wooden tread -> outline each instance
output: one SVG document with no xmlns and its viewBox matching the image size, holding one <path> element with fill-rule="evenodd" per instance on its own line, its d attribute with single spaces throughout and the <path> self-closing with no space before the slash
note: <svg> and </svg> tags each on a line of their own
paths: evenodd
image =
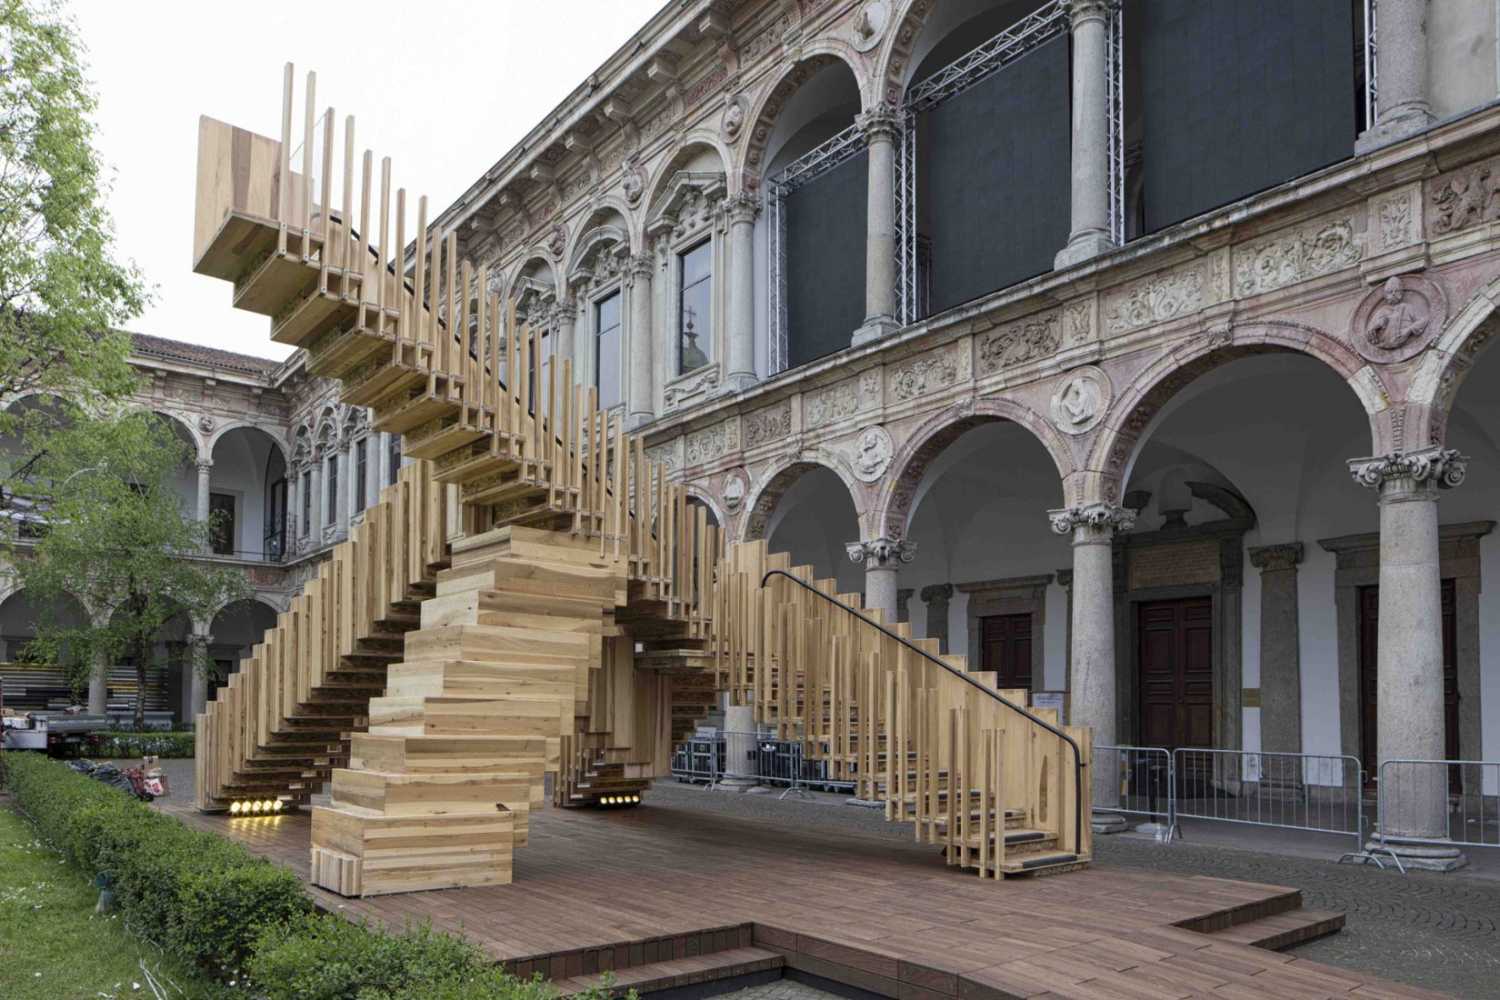
<svg viewBox="0 0 1500 1000">
<path fill-rule="evenodd" d="M 1279 951 L 1310 941 L 1338 933 L 1345 925 L 1345 913 L 1330 911 L 1296 909 L 1251 920 L 1211 933 L 1215 940 Z"/>
<path fill-rule="evenodd" d="M 762 972 L 778 970 L 784 966 L 784 958 L 780 953 L 757 947 L 742 947 L 630 967 L 600 974 L 579 976 L 552 982 L 562 997 L 572 996 L 603 984 L 605 977 L 610 977 L 613 988 L 621 993 L 630 989 L 644 993 L 721 980 Z"/>
</svg>

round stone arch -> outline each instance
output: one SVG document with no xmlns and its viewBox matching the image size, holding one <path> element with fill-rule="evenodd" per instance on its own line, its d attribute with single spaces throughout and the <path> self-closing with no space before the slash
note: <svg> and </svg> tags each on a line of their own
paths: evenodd
<svg viewBox="0 0 1500 1000">
<path fill-rule="evenodd" d="M 126 412 L 130 414 L 148 414 L 164 418 L 180 426 L 195 451 L 193 461 L 198 462 L 211 460 L 212 450 L 208 446 L 204 436 L 195 425 L 196 421 L 191 413 L 148 404 L 137 403 L 128 405 Z"/>
<path fill-rule="evenodd" d="M 530 280 L 546 284 L 527 271 L 534 264 L 544 265 L 550 278 L 554 296 L 560 295 L 561 289 L 558 274 L 561 265 L 552 259 L 543 247 L 535 246 L 528 249 L 521 258 L 505 289 L 502 308 L 519 298 L 523 288 L 523 283 Z"/>
<path fill-rule="evenodd" d="M 1314 327 L 1288 322 L 1264 322 L 1241 325 L 1215 335 L 1198 336 L 1163 356 L 1140 373 L 1117 395 L 1096 433 L 1085 468 L 1073 474 L 1076 481 L 1067 492 L 1070 504 L 1104 503 L 1119 504 L 1121 487 L 1163 407 L 1182 389 L 1202 375 L 1239 358 L 1277 352 L 1299 353 L 1319 360 L 1336 372 L 1350 387 L 1370 421 L 1373 454 L 1380 454 L 1386 435 L 1380 430 L 1390 410 L 1390 388 L 1378 371 L 1339 340 Z"/>
<path fill-rule="evenodd" d="M 950 445 L 969 430 L 987 423 L 1006 421 L 1022 426 L 1043 446 L 1056 468 L 1061 482 L 1066 483 L 1075 469 L 1074 458 L 1062 436 L 1043 418 L 1021 403 L 1006 398 L 987 398 L 957 404 L 929 418 L 916 428 L 894 457 L 891 466 L 895 473 L 887 477 L 876 505 L 876 527 L 884 537 L 904 538 L 917 501 L 917 490 L 930 463 Z"/>
<path fill-rule="evenodd" d="M 731 164 L 735 163 L 733 151 L 716 132 L 702 128 L 697 128 L 685 133 L 660 162 L 638 205 L 643 220 L 649 220 L 662 195 L 685 163 L 691 161 L 693 150 L 702 148 L 715 152 L 719 160 L 719 172 L 726 173 L 726 183 L 733 189 L 734 181 L 729 177 Z"/>
<path fill-rule="evenodd" d="M 1500 300 L 1500 278 L 1496 278 L 1477 290 L 1457 313 L 1423 354 L 1410 384 L 1403 423 L 1410 431 L 1400 447 L 1405 450 L 1442 445 L 1446 439 L 1447 422 L 1460 388 L 1475 364 L 1500 331 L 1500 317 L 1496 316 L 1496 302 Z"/>
<path fill-rule="evenodd" d="M 625 242 L 632 248 L 641 247 L 643 243 L 643 218 L 646 204 L 644 197 L 633 209 L 618 195 L 611 193 L 596 198 L 588 204 L 587 210 L 579 218 L 578 224 L 560 263 L 551 260 L 541 248 L 533 249 L 518 274 L 533 260 L 545 260 L 553 267 L 555 279 L 559 292 L 589 243 L 600 229 L 613 228 L 621 231 Z M 617 221 L 610 216 L 619 216 Z"/>
<path fill-rule="evenodd" d="M 634 245 L 627 229 L 618 225 L 606 223 L 589 227 L 580 237 L 570 255 L 565 277 L 566 286 L 572 287 L 581 268 L 592 270 L 594 261 L 600 253 L 607 252 L 611 246 L 624 247 L 627 254 Z"/>
<path fill-rule="evenodd" d="M 904 96 L 904 83 L 914 45 L 925 23 L 937 5 L 938 0 L 902 0 L 893 20 L 894 27 L 888 31 L 887 41 L 881 47 L 875 76 L 882 101 L 899 104 Z"/>
<path fill-rule="evenodd" d="M 745 506 L 740 534 L 740 541 L 766 540 L 770 518 L 783 495 L 803 474 L 820 467 L 832 472 L 842 481 L 848 492 L 862 534 L 867 533 L 865 493 L 847 463 L 843 458 L 824 448 L 807 448 L 795 456 L 784 458 L 775 463 L 754 487 L 752 493 Z"/>
<path fill-rule="evenodd" d="M 259 424 L 246 421 L 235 421 L 215 429 L 204 443 L 207 453 L 211 457 L 219 441 L 231 431 L 242 429 L 254 430 L 265 434 L 281 452 L 284 461 L 290 464 L 291 449 L 287 440 L 282 433 Z"/>
<path fill-rule="evenodd" d="M 685 484 L 684 489 L 689 498 L 702 504 L 709 512 L 718 526 L 722 535 L 728 524 L 728 515 L 724 509 L 722 503 L 706 488 L 697 484 Z"/>
<path fill-rule="evenodd" d="M 866 60 L 846 43 L 835 39 L 824 39 L 804 47 L 797 62 L 785 68 L 753 103 L 739 159 L 735 164 L 735 173 L 741 177 L 741 189 L 757 188 L 765 166 L 764 159 L 767 144 L 778 118 L 788 99 L 810 79 L 829 65 L 842 62 L 853 75 L 860 98 L 861 112 L 870 108 L 870 73 L 864 69 Z"/>
</svg>

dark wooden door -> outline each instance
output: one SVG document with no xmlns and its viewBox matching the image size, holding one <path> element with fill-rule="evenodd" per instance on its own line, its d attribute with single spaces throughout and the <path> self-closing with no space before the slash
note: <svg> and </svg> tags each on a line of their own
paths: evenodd
<svg viewBox="0 0 1500 1000">
<path fill-rule="evenodd" d="M 1359 649 L 1361 724 L 1361 757 L 1369 778 L 1373 780 L 1378 769 L 1378 631 L 1379 587 L 1372 585 L 1359 588 Z M 1441 583 L 1441 620 L 1445 721 L 1445 757 L 1450 760 L 1459 759 L 1459 736 L 1456 649 L 1456 592 L 1454 579 L 1443 579 Z M 1451 780 L 1458 781 L 1458 769 L 1452 769 Z"/>
<path fill-rule="evenodd" d="M 1147 602 L 1138 605 L 1138 639 L 1140 734 L 1142 745 L 1168 748 L 1213 746 L 1213 639 L 1211 598 L 1205 597 L 1168 601 Z"/>
<path fill-rule="evenodd" d="M 981 670 L 998 672 L 998 686 L 1002 689 L 1032 689 L 1032 616 L 1028 613 L 984 616 L 981 621 Z"/>
</svg>

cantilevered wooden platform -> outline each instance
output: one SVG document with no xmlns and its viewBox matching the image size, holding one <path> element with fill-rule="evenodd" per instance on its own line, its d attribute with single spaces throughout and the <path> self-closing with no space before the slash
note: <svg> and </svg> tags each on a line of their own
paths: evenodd
<svg viewBox="0 0 1500 1000">
<path fill-rule="evenodd" d="M 1304 912 L 1296 889 L 1207 878 L 1091 869 L 1066 876 L 1007 883 L 1005 891 L 945 866 L 936 848 L 824 829 L 802 830 L 650 803 L 636 810 L 614 812 L 543 810 L 532 815 L 533 847 L 516 855 L 517 879 L 510 885 L 432 891 L 354 900 L 310 889 L 329 910 L 399 925 L 415 920 L 462 933 L 523 975 L 537 970 L 569 989 L 611 969 L 619 983 L 645 989 L 689 985 L 734 975 L 773 976 L 787 968 L 902 1000 L 996 1000 L 1013 997 L 1132 998 L 1241 997 L 1265 1000 L 1328 997 L 1401 998 L 1438 996 L 1241 942 L 1264 940 L 1275 948 L 1338 929 L 1342 917 Z M 164 805 L 188 823 L 236 838 L 307 875 L 307 815 L 241 819 L 199 814 L 184 801 Z"/>
</svg>

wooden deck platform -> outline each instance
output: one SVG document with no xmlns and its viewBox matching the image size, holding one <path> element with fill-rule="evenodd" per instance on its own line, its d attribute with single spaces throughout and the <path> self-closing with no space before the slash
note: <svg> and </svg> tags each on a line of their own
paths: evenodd
<svg viewBox="0 0 1500 1000">
<path fill-rule="evenodd" d="M 902 1000 L 998 1000 L 1016 997 L 1123 998 L 1406 998 L 1438 996 L 1241 942 L 1263 941 L 1277 948 L 1338 928 L 1341 916 L 1302 912 L 1296 889 L 1208 878 L 1092 869 L 1062 877 L 994 883 L 945 866 L 937 850 L 886 838 L 852 836 L 846 831 L 802 830 L 649 803 L 637 809 L 615 812 L 540 810 L 532 816 L 533 847 L 516 855 L 517 879 L 511 885 L 423 892 L 354 900 L 311 889 L 327 909 L 391 924 L 425 920 L 468 937 L 523 975 L 538 970 L 565 987 L 578 987 L 600 971 L 614 970 L 619 982 L 644 989 L 702 984 L 710 979 L 793 970 Z M 188 823 L 235 838 L 307 876 L 310 824 L 305 814 L 239 819 L 199 814 L 184 800 L 162 804 Z"/>
</svg>

